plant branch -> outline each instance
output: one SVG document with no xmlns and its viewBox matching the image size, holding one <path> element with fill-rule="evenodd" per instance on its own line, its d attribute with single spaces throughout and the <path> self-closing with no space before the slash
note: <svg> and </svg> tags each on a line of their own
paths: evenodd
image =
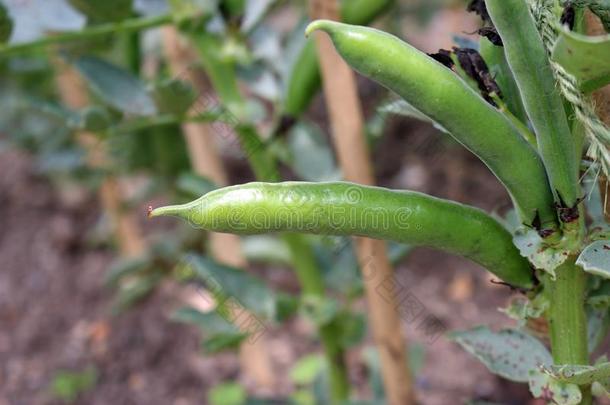
<svg viewBox="0 0 610 405">
<path fill-rule="evenodd" d="M 92 26 L 79 31 L 72 31 L 59 33 L 43 37 L 35 41 L 22 43 L 4 45 L 0 46 L 0 55 L 8 55 L 26 52 L 51 45 L 77 41 L 91 39 L 106 35 L 136 31 L 142 30 L 172 23 L 173 19 L 172 14 L 165 14 L 159 16 L 130 19 L 115 23 L 109 23 Z"/>
</svg>

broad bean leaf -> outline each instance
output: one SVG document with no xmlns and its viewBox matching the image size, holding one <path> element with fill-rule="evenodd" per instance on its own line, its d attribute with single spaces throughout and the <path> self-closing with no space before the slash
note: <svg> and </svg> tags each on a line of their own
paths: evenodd
<svg viewBox="0 0 610 405">
<path fill-rule="evenodd" d="M 143 300 L 151 294 L 163 278 L 162 274 L 157 271 L 150 272 L 152 273 L 142 274 L 137 276 L 127 282 L 120 284 L 116 300 L 113 306 L 113 310 L 118 313 L 119 313 L 131 307 L 137 303 Z"/>
<path fill-rule="evenodd" d="M 237 327 L 219 313 L 214 311 L 205 313 L 189 307 L 180 309 L 173 314 L 172 318 L 177 321 L 192 324 L 198 327 L 204 335 L 203 346 L 206 353 L 215 353 L 225 350 L 231 350 L 237 348 L 242 341 L 248 337 L 247 333 L 239 331 Z"/>
<path fill-rule="evenodd" d="M 505 313 L 509 317 L 518 321 L 520 326 L 525 326 L 528 319 L 537 318 L 541 316 L 549 307 L 550 303 L 547 297 L 543 294 L 539 294 L 531 300 L 524 297 L 519 297 L 515 299 L 505 308 L 500 309 L 500 311 Z"/>
<path fill-rule="evenodd" d="M 175 21 L 180 22 L 192 19 L 195 16 L 205 19 L 214 15 L 218 9 L 218 0 L 169 0 L 169 5 Z"/>
<path fill-rule="evenodd" d="M 610 240 L 596 240 L 584 249 L 578 258 L 576 264 L 582 267 L 587 272 L 606 279 L 610 279 Z"/>
<path fill-rule="evenodd" d="M 186 82 L 176 79 L 171 79 L 156 83 L 152 91 L 157 108 L 159 112 L 171 114 L 179 116 L 184 115 L 194 103 L 197 98 L 197 94 L 194 88 Z"/>
<path fill-rule="evenodd" d="M 610 35 L 592 37 L 583 35 L 563 29 L 560 33 L 552 52 L 552 59 L 577 78 L 583 91 L 592 91 L 604 86 L 610 82 Z"/>
<path fill-rule="evenodd" d="M 255 235 L 255 236 L 242 237 L 242 250 L 248 261 L 253 262 L 267 263 L 291 266 L 292 264 L 290 251 L 284 241 L 276 237 L 267 235 Z"/>
<path fill-rule="evenodd" d="M 289 373 L 290 379 L 294 384 L 303 386 L 313 384 L 318 375 L 323 371 L 326 366 L 324 357 L 319 354 L 311 354 L 302 357 L 293 365 Z"/>
<path fill-rule="evenodd" d="M 133 9 L 133 0 L 69 0 L 70 4 L 76 9 L 87 16 L 89 24 L 96 24 L 108 22 L 115 22 L 123 20 L 131 16 Z"/>
<path fill-rule="evenodd" d="M 157 112 L 153 99 L 142 82 L 135 76 L 126 70 L 96 57 L 90 56 L 82 56 L 71 62 L 86 80 L 93 92 L 109 105 L 125 113 L 134 115 L 149 116 Z"/>
<path fill-rule="evenodd" d="M 380 106 L 378 110 L 382 113 L 392 114 L 399 115 L 415 119 L 425 122 L 431 123 L 434 127 L 443 132 L 448 133 L 446 129 L 423 113 L 414 107 L 406 101 L 402 99 L 398 99 L 396 100 L 390 101 Z"/>
<path fill-rule="evenodd" d="M 521 331 L 513 329 L 505 329 L 495 332 L 485 327 L 480 327 L 467 331 L 450 333 L 449 337 L 456 342 L 486 365 L 491 372 L 513 381 L 522 382 L 527 382 L 529 378 L 529 372 L 536 369 L 540 366 L 553 364 L 552 357 L 544 345 L 534 337 Z"/>
<path fill-rule="evenodd" d="M 306 296 L 302 297 L 301 311 L 304 316 L 312 321 L 316 325 L 321 326 L 330 324 L 338 316 L 340 309 L 339 303 L 334 299 L 325 297 L 311 296 Z"/>
<path fill-rule="evenodd" d="M 185 194 L 189 201 L 200 197 L 205 194 L 218 188 L 212 181 L 207 178 L 203 177 L 191 172 L 182 174 L 177 178 L 176 186 L 179 191 Z"/>
<path fill-rule="evenodd" d="M 605 339 L 607 332 L 610 327 L 610 312 L 608 308 L 598 309 L 589 307 L 587 309 L 588 329 L 588 347 L 590 353 L 594 352 Z"/>
<path fill-rule="evenodd" d="M 320 129 L 311 123 L 301 122 L 293 127 L 288 136 L 288 143 L 292 159 L 292 167 L 298 176 L 307 181 L 325 181 L 338 180 L 340 177 L 340 173 L 336 165 L 330 146 L 324 137 Z"/>
<path fill-rule="evenodd" d="M 534 397 L 543 399 L 549 403 L 560 405 L 577 405 L 581 403 L 582 397 L 582 393 L 577 385 L 556 380 L 552 377 L 538 370 L 531 370 L 529 381 L 528 380 L 530 391 Z"/>
<path fill-rule="evenodd" d="M 546 271 L 554 280 L 556 276 L 555 269 L 563 263 L 569 256 L 567 252 L 544 245 L 543 241 L 535 230 L 522 228 L 516 231 L 513 237 L 513 241 L 519 250 L 522 256 L 528 258 L 531 263 L 537 268 Z"/>
<path fill-rule="evenodd" d="M 139 257 L 121 259 L 112 264 L 105 276 L 105 284 L 108 286 L 116 287 L 121 280 L 126 277 L 138 273 L 151 267 L 152 265 L 152 259 L 148 256 L 143 256 Z"/>
<path fill-rule="evenodd" d="M 113 116 L 107 109 L 97 106 L 91 106 L 83 109 L 76 114 L 71 121 L 71 126 L 79 130 L 94 132 L 99 132 L 108 129 L 113 123 Z"/>
<path fill-rule="evenodd" d="M 552 365 L 544 368 L 543 371 L 548 375 L 559 381 L 580 385 L 589 385 L 596 381 L 604 381 L 610 378 L 610 362 L 606 362 L 591 366 L 589 365 Z"/>
<path fill-rule="evenodd" d="M 274 317 L 276 308 L 276 298 L 274 292 L 264 284 L 261 280 L 242 270 L 220 264 L 208 258 L 192 254 L 185 256 L 184 265 L 193 272 L 197 279 L 203 281 L 207 288 L 216 296 L 230 301 L 231 307 L 242 306 L 251 312 L 266 319 L 271 319 Z"/>
<path fill-rule="evenodd" d="M 261 20 L 265 15 L 270 8 L 277 0 L 246 0 L 243 18 L 240 29 L 244 32 L 248 32 L 252 30 Z"/>
</svg>

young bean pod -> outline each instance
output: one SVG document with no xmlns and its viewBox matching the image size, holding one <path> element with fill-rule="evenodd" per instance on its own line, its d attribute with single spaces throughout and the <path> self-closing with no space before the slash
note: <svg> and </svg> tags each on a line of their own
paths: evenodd
<svg viewBox="0 0 610 405">
<path fill-rule="evenodd" d="M 272 232 L 295 232 L 337 235 L 355 235 L 432 247 L 466 257 L 483 266 L 511 285 L 528 289 L 532 284 L 532 274 L 528 263 L 513 245 L 511 234 L 495 220 L 481 210 L 415 192 L 393 191 L 378 187 L 363 186 L 345 182 L 319 183 L 285 182 L 281 183 L 252 183 L 215 190 L 188 204 L 158 208 L 151 211 L 150 216 L 173 215 L 185 219 L 193 225 L 210 231 L 243 234 L 256 234 Z"/>
<path fill-rule="evenodd" d="M 480 45 L 480 53 L 488 65 L 491 73 L 502 90 L 503 98 L 512 114 L 523 123 L 527 123 L 527 117 L 521 100 L 519 91 L 511 70 L 505 58 L 503 48 L 492 44 L 487 38 L 481 38 L 479 43 Z"/>
<path fill-rule="evenodd" d="M 459 141 L 479 157 L 492 171 L 508 190 L 524 223 L 531 226 L 538 217 L 545 234 L 552 234 L 558 227 L 556 214 L 553 208 L 553 198 L 543 164 L 537 152 L 522 137 L 509 120 L 486 101 L 452 71 L 425 54 L 394 36 L 372 28 L 353 26 L 325 20 L 312 22 L 307 29 L 307 34 L 320 29 L 329 34 L 339 54 L 356 70 L 394 91 L 419 110 L 445 128 Z"/>
<path fill-rule="evenodd" d="M 576 140 L 572 135 L 565 111 L 555 80 L 545 48 L 526 0 L 486 0 L 487 10 L 503 41 L 506 58 L 516 80 L 527 113 L 537 136 L 539 149 L 545 165 L 553 191 L 557 193 L 557 202 L 566 204 L 568 208 L 574 207 L 578 202 L 580 195 L 578 184 L 579 159 Z"/>
</svg>

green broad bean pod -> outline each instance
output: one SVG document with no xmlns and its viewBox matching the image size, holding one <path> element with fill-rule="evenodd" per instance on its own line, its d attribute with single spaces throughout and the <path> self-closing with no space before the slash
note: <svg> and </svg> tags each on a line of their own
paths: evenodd
<svg viewBox="0 0 610 405">
<path fill-rule="evenodd" d="M 252 183 L 215 190 L 190 203 L 153 209 L 149 215 L 153 217 L 167 215 L 183 218 L 193 225 L 210 231 L 243 234 L 258 234 L 272 232 L 293 232 L 338 235 L 352 235 L 389 240 L 416 245 L 428 246 L 466 257 L 483 266 L 506 282 L 517 287 L 528 288 L 532 286 L 532 273 L 527 260 L 520 255 L 509 232 L 495 220 L 481 210 L 415 192 L 390 190 L 378 187 L 363 186 L 345 182 L 314 183 L 298 182 L 278 183 Z"/>
<path fill-rule="evenodd" d="M 559 236 L 557 216 L 553 206 L 553 198 L 543 163 L 535 149 L 524 139 L 508 119 L 487 102 L 452 71 L 428 56 L 394 36 L 375 29 L 350 25 L 324 20 L 312 22 L 307 29 L 307 34 L 320 29 L 329 34 L 338 52 L 353 68 L 397 93 L 423 113 L 441 125 L 457 140 L 478 156 L 492 171 L 510 193 L 523 223 L 533 226 L 539 219 L 541 228 L 549 235 Z"/>
<path fill-rule="evenodd" d="M 321 85 L 321 78 L 318 59 L 315 42 L 310 39 L 305 44 L 293 64 L 284 95 L 284 113 L 291 116 L 296 117 L 300 116 L 309 105 L 312 99 L 319 89 Z M 341 2 L 341 17 L 344 22 L 357 25 L 367 25 L 384 12 L 394 3 L 394 0 L 345 0 Z"/>
<path fill-rule="evenodd" d="M 524 124 L 529 121 L 521 100 L 519 90 L 513 76 L 509 66 L 504 55 L 503 47 L 497 46 L 493 44 L 487 39 L 483 37 L 480 40 L 480 53 L 483 58 L 489 67 L 491 73 L 502 91 L 503 97 L 511 113 Z"/>
<path fill-rule="evenodd" d="M 571 133 L 568 121 L 545 48 L 526 0 L 486 0 L 487 9 L 495 26 L 503 41 L 506 58 L 519 88 L 525 108 L 537 136 L 538 146 L 548 174 L 552 189 L 557 195 L 557 202 L 563 202 L 569 208 L 574 207 L 578 202 L 581 195 L 578 184 L 579 157 L 577 153 L 577 140 Z"/>
</svg>

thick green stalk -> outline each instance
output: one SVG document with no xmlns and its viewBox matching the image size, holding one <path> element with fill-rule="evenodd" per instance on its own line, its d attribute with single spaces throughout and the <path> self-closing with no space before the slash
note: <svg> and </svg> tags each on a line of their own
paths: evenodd
<svg viewBox="0 0 610 405">
<path fill-rule="evenodd" d="M 579 171 L 580 157 L 576 138 L 572 135 L 566 114 L 545 47 L 526 0 L 486 0 L 487 9 L 504 43 L 504 51 L 520 91 L 525 108 L 537 136 L 538 144 L 557 203 L 561 203 L 564 209 L 576 208 L 581 196 L 579 184 Z M 570 238 L 579 242 L 581 228 L 577 218 L 571 219 L 562 218 Z"/>
<path fill-rule="evenodd" d="M 587 320 L 584 307 L 586 296 L 586 273 L 579 267 L 575 265 L 576 257 L 570 257 L 565 263 L 556 269 L 556 281 L 547 278 L 545 285 L 550 302 L 550 306 L 547 315 L 549 323 L 552 352 L 554 363 L 558 365 L 572 364 L 577 365 L 589 365 L 587 341 Z M 584 386 L 580 388 L 583 393 L 583 405 L 591 403 L 590 387 Z"/>
<path fill-rule="evenodd" d="M 512 242 L 512 235 L 495 220 L 481 210 L 415 192 L 397 191 L 342 182 L 317 183 L 295 182 L 278 183 L 252 183 L 215 190 L 188 204 L 159 208 L 152 211 L 151 216 L 174 215 L 189 221 L 193 226 L 212 231 L 242 234 L 257 234 L 273 232 L 294 232 L 337 235 L 350 235 L 389 240 L 416 245 L 429 246 L 466 257 L 483 266 L 507 282 L 519 287 L 528 288 L 532 286 L 532 274 L 527 261 L 520 254 Z"/>
<path fill-rule="evenodd" d="M 535 149 L 526 141 L 508 119 L 487 102 L 452 71 L 412 46 L 389 34 L 375 29 L 350 25 L 324 20 L 319 20 L 310 24 L 305 33 L 321 30 L 328 33 L 340 55 L 356 70 L 394 91 L 419 110 L 442 126 L 457 140 L 478 156 L 492 171 L 510 193 L 522 221 L 528 225 L 533 225 L 538 217 L 545 233 L 554 239 L 558 236 L 557 216 L 553 207 L 553 198 L 543 163 Z"/>
<path fill-rule="evenodd" d="M 130 19 L 119 22 L 102 24 L 89 27 L 79 31 L 73 31 L 60 33 L 55 35 L 47 36 L 31 42 L 4 45 L 0 46 L 0 54 L 5 55 L 26 52 L 51 45 L 96 38 L 101 36 L 123 32 L 129 32 L 142 30 L 172 23 L 172 14 L 151 17 Z"/>
</svg>

